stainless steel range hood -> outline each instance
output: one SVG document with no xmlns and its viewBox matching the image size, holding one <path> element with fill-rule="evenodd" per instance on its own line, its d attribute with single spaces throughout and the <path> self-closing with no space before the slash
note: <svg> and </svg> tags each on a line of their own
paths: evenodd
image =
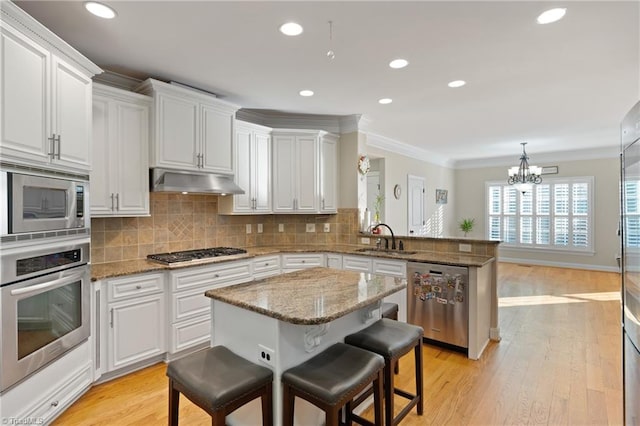
<svg viewBox="0 0 640 426">
<path fill-rule="evenodd" d="M 150 190 L 153 192 L 181 192 L 200 193 L 219 194 L 223 195 L 230 194 L 243 194 L 246 192 L 235 184 L 231 176 L 208 173 L 199 173 L 187 171 L 154 168 L 150 170 Z"/>
</svg>

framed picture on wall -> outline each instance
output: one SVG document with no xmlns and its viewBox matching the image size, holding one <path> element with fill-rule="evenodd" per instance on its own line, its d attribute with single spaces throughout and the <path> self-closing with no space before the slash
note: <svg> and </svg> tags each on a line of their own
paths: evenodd
<svg viewBox="0 0 640 426">
<path fill-rule="evenodd" d="M 448 190 L 440 189 L 436 189 L 436 204 L 447 204 Z"/>
</svg>

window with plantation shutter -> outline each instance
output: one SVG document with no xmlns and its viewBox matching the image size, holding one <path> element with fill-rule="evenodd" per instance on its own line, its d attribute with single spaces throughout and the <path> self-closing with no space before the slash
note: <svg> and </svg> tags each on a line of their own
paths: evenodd
<svg viewBox="0 0 640 426">
<path fill-rule="evenodd" d="M 531 186 L 528 190 L 521 192 L 516 187 L 503 182 L 490 182 L 486 183 L 487 213 L 487 238 L 491 240 L 501 240 L 504 246 L 589 252 L 593 250 L 592 224 L 593 220 L 593 176 L 575 178 L 545 178 L 541 184 Z M 627 206 L 627 225 L 629 242 L 640 248 L 640 210 L 635 197 L 628 197 L 635 204 Z M 640 191 L 640 181 L 627 184 L 626 191 Z"/>
</svg>

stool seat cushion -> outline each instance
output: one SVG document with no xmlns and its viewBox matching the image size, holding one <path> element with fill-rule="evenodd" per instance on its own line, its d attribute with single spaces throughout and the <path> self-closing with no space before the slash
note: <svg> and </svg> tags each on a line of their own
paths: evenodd
<svg viewBox="0 0 640 426">
<path fill-rule="evenodd" d="M 399 309 L 398 304 L 385 302 L 386 303 L 382 303 L 381 310 L 381 315 L 384 319 L 385 318 L 397 317 L 397 314 Z"/>
<path fill-rule="evenodd" d="M 216 410 L 252 391 L 271 382 L 273 378 L 273 374 L 271 370 L 253 363 L 235 354 L 224 346 L 217 346 L 208 349 L 199 351 L 169 363 L 166 374 L 170 378 L 189 390 L 187 396 L 196 398 L 204 403 L 210 411 Z"/>
<path fill-rule="evenodd" d="M 423 328 L 418 326 L 408 324 L 398 321 L 383 318 L 363 330 L 345 337 L 345 343 L 349 344 L 383 355 L 385 358 L 392 359 L 402 355 L 407 352 L 415 346 L 417 340 L 422 338 L 424 333 Z"/>
<path fill-rule="evenodd" d="M 281 380 L 300 391 L 314 396 L 327 404 L 336 404 L 353 389 L 363 384 L 371 381 L 373 376 L 384 367 L 384 358 L 371 352 L 342 343 L 337 343 L 301 364 L 286 371 L 282 374 Z"/>
</svg>

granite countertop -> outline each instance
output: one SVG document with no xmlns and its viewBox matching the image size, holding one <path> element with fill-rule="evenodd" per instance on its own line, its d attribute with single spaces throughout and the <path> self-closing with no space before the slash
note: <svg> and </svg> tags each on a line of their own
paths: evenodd
<svg viewBox="0 0 640 426">
<path fill-rule="evenodd" d="M 327 323 L 378 301 L 406 287 L 406 280 L 378 275 L 319 267 L 281 275 L 252 282 L 216 289 L 209 290 L 204 294 L 208 297 L 290 323 L 302 325 L 314 325 Z M 297 303 L 290 303 L 293 299 Z"/>
<path fill-rule="evenodd" d="M 285 253 L 333 253 L 345 255 L 356 255 L 401 260 L 412 262 L 441 264 L 459 266 L 481 267 L 495 260 L 494 257 L 477 255 L 436 252 L 428 251 L 386 252 L 382 250 L 378 251 L 369 247 L 353 245 L 292 245 L 290 246 L 272 246 L 247 248 L 247 253 L 245 254 L 203 259 L 171 265 L 165 265 L 144 259 L 95 264 L 91 264 L 91 274 L 94 281 L 113 277 L 157 271 L 172 270 L 252 258 L 265 255 Z M 358 251 L 369 248 L 366 252 Z"/>
</svg>

